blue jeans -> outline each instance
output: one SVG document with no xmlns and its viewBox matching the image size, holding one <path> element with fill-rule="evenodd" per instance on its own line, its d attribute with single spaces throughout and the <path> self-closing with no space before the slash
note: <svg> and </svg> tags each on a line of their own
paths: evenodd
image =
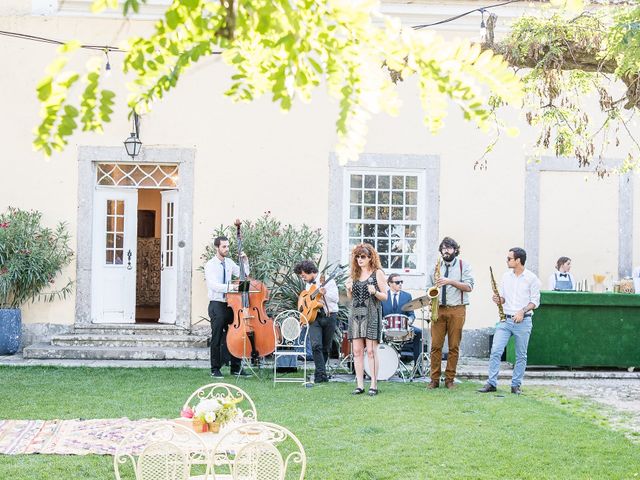
<svg viewBox="0 0 640 480">
<path fill-rule="evenodd" d="M 515 348 L 516 360 L 513 371 L 511 383 L 512 388 L 521 386 L 522 380 L 525 372 L 527 360 L 527 349 L 532 327 L 532 317 L 525 317 L 521 323 L 515 323 L 512 319 L 508 319 L 504 322 L 500 322 L 495 331 L 494 335 L 493 344 L 490 356 L 489 367 L 488 383 L 495 387 L 497 383 L 501 356 L 512 334 L 515 340 Z"/>
</svg>

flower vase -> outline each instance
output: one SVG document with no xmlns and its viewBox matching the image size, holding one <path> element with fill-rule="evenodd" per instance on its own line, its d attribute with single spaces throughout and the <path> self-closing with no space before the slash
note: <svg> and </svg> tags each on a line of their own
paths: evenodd
<svg viewBox="0 0 640 480">
<path fill-rule="evenodd" d="M 208 424 L 208 428 L 209 432 L 216 433 L 218 433 L 220 430 L 221 425 L 220 422 L 209 422 Z"/>
<path fill-rule="evenodd" d="M 194 418 L 192 424 L 193 430 L 197 433 L 205 433 L 209 431 L 209 428 L 207 422 L 206 422 L 202 419 L 198 418 Z"/>
</svg>

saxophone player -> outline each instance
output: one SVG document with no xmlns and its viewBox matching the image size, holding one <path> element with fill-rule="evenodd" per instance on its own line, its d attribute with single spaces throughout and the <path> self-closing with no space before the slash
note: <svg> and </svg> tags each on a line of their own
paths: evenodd
<svg viewBox="0 0 640 480">
<path fill-rule="evenodd" d="M 438 320 L 432 322 L 431 331 L 432 338 L 430 355 L 431 373 L 431 381 L 426 388 L 431 389 L 439 388 L 440 383 L 442 356 L 442 347 L 447 336 L 449 349 L 445 374 L 445 387 L 449 389 L 455 388 L 455 379 L 463 326 L 465 321 L 466 313 L 466 307 L 469 303 L 469 292 L 473 290 L 474 282 L 471 267 L 468 263 L 459 258 L 460 246 L 452 237 L 444 237 L 439 246 L 439 252 L 441 257 L 431 273 L 427 286 L 427 291 L 434 286 L 440 289 L 438 313 Z M 436 280 L 438 267 L 441 272 Z"/>
</svg>

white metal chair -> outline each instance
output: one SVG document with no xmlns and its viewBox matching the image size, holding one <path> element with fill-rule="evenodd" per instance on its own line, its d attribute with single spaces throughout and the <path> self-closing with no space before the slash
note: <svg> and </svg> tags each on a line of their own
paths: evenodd
<svg viewBox="0 0 640 480">
<path fill-rule="evenodd" d="M 219 441 L 212 454 L 212 465 L 210 469 L 212 478 L 216 480 L 267 480 L 304 479 L 306 471 L 306 454 L 303 446 L 296 436 L 287 429 L 276 424 L 264 422 L 256 422 L 238 426 L 226 432 Z"/>
<path fill-rule="evenodd" d="M 169 421 L 162 421 L 148 424 L 138 428 L 122 440 L 118 446 L 114 458 L 115 479 L 130 478 L 132 470 L 135 480 L 175 480 L 204 479 L 209 478 L 210 458 L 209 450 L 201 438 L 191 429 Z M 194 465 L 199 465 L 198 469 L 202 475 L 192 476 Z"/>
<path fill-rule="evenodd" d="M 190 395 L 184 404 L 183 409 L 189 407 L 193 409 L 201 400 L 234 398 L 240 400 L 236 407 L 240 410 L 240 416 L 243 421 L 257 421 L 257 411 L 254 402 L 247 393 L 240 388 L 234 385 L 225 383 L 211 383 L 199 388 Z"/>
<path fill-rule="evenodd" d="M 276 341 L 274 353 L 274 370 L 273 375 L 274 383 L 281 382 L 307 382 L 307 370 L 306 347 L 307 338 L 309 329 L 306 317 L 301 313 L 296 310 L 286 310 L 277 315 L 273 322 Z M 298 356 L 302 358 L 302 377 L 297 376 L 293 377 L 277 377 L 278 358 L 288 358 L 294 358 L 294 363 L 297 367 Z"/>
</svg>

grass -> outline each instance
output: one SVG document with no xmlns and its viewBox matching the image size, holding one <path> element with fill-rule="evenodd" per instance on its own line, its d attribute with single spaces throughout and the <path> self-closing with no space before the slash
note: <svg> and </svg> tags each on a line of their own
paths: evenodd
<svg viewBox="0 0 640 480">
<path fill-rule="evenodd" d="M 328 383 L 306 389 L 297 384 L 280 384 L 274 388 L 272 381 L 252 378 L 237 382 L 255 401 L 260 419 L 282 424 L 294 432 L 305 446 L 308 460 L 308 479 L 416 479 L 439 478 L 472 479 L 640 479 L 640 446 L 602 424 L 548 399 L 537 389 L 533 395 L 514 396 L 504 387 L 497 394 L 482 395 L 475 392 L 478 384 L 465 381 L 455 392 L 442 389 L 427 392 L 422 384 L 382 383 L 380 396 L 351 396 L 352 383 Z M 141 418 L 172 418 L 177 416 L 183 402 L 192 391 L 210 380 L 205 370 L 183 369 L 112 369 L 90 368 L 0 367 L 0 419 Z M 0 479 L 113 479 L 112 458 L 105 456 L 32 456 L 0 456 Z"/>
</svg>

